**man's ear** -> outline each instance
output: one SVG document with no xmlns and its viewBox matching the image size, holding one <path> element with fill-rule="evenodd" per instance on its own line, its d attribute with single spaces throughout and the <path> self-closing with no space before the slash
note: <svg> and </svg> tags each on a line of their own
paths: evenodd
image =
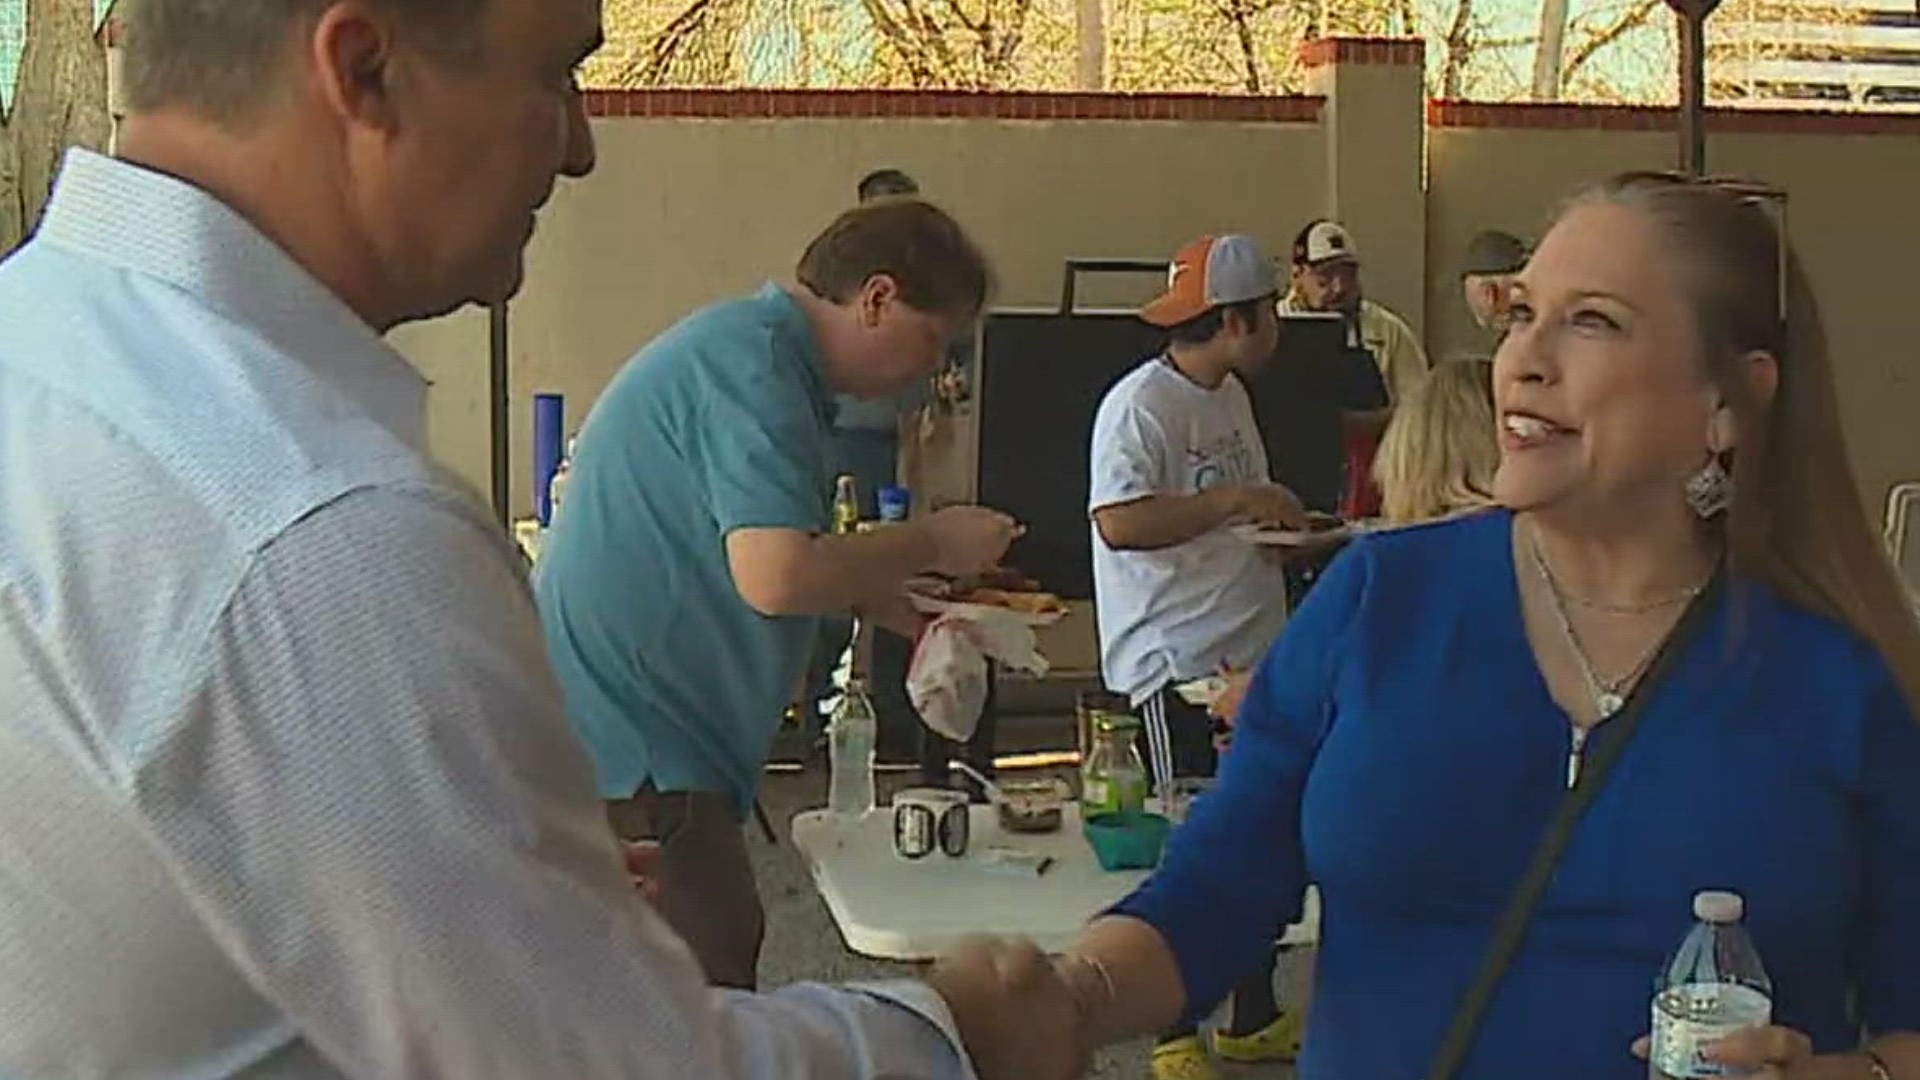
<svg viewBox="0 0 1920 1080">
<path fill-rule="evenodd" d="M 392 13 L 364 0 L 342 0 L 325 8 L 313 25 L 308 42 L 310 59 L 321 96 L 345 124 L 389 132 L 399 125 L 394 98 L 396 29 Z"/>
<path fill-rule="evenodd" d="M 862 326 L 871 329 L 878 326 L 886 309 L 899 300 L 899 288 L 897 280 L 891 274 L 880 273 L 869 276 L 856 300 L 857 314 Z"/>
</svg>

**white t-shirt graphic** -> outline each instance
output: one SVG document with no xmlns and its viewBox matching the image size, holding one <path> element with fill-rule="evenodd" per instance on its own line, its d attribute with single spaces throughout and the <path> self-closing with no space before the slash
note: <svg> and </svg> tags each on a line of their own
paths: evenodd
<svg viewBox="0 0 1920 1080">
<path fill-rule="evenodd" d="M 1096 526 L 1092 526 L 1093 566 L 1103 674 L 1108 688 L 1138 702 L 1171 682 L 1204 677 L 1226 663 L 1241 668 L 1257 662 L 1281 630 L 1287 617 L 1284 575 L 1279 565 L 1224 527 L 1179 545 L 1154 551 L 1118 551 L 1107 545 Z M 1091 441 L 1089 512 L 1155 495 L 1191 495 L 1219 487 L 1271 482 L 1268 461 L 1245 387 L 1234 377 L 1212 391 L 1193 383 L 1163 358 L 1154 358 L 1125 376 L 1109 390 L 1096 416 Z"/>
</svg>

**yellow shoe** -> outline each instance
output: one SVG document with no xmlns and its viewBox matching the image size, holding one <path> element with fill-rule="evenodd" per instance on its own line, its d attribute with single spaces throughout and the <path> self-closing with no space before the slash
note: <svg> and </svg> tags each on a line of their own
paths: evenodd
<svg viewBox="0 0 1920 1080">
<path fill-rule="evenodd" d="M 1224 1060 L 1237 1063 L 1279 1062 L 1292 1062 L 1299 1056 L 1303 1041 L 1303 1021 L 1298 1012 L 1282 1012 L 1277 1019 L 1263 1029 L 1244 1036 L 1234 1036 L 1221 1031 L 1214 1035 L 1214 1050 Z"/>
<path fill-rule="evenodd" d="M 1195 1034 L 1154 1046 L 1151 1057 L 1151 1069 L 1154 1080 L 1221 1080 L 1220 1074 L 1208 1055 L 1203 1041 Z"/>
</svg>

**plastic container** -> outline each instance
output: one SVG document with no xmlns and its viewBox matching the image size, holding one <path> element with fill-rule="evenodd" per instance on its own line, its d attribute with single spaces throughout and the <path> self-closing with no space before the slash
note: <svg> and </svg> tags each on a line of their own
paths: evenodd
<svg viewBox="0 0 1920 1080">
<path fill-rule="evenodd" d="M 1108 871 L 1151 869 L 1157 866 L 1173 823 L 1161 815 L 1143 811 L 1124 811 L 1095 816 L 1083 824 L 1083 834 L 1091 846 L 1102 869 Z"/>
<path fill-rule="evenodd" d="M 1738 1075 L 1737 1071 L 1705 1058 L 1701 1051 L 1709 1044 L 1741 1030 L 1769 1025 L 1772 1014 L 1772 985 L 1752 941 L 1741 924 L 1745 903 L 1737 892 L 1707 891 L 1696 894 L 1693 907 L 1697 922 L 1675 952 L 1657 983 L 1652 1012 L 1650 1075 L 1657 1080 L 1671 1080 Z"/>
<path fill-rule="evenodd" d="M 911 508 L 911 492 L 903 486 L 895 484 L 880 487 L 876 493 L 877 513 L 880 521 L 891 523 L 903 522 L 909 519 Z"/>
<path fill-rule="evenodd" d="M 863 679 L 852 677 L 828 724 L 829 774 L 828 810 L 833 814 L 846 817 L 862 817 L 872 812 L 876 805 L 874 767 L 877 736 L 877 720 Z"/>
</svg>

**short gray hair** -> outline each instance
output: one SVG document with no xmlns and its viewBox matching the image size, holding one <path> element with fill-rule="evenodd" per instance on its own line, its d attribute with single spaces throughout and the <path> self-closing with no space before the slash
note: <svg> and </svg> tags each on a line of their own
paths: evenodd
<svg viewBox="0 0 1920 1080">
<path fill-rule="evenodd" d="M 119 20 L 123 30 L 123 93 L 130 113 L 184 105 L 218 122 L 243 120 L 272 95 L 277 72 L 292 30 L 316 20 L 335 0 L 121 0 Z M 451 53 L 471 43 L 472 26 L 491 0 L 377 0 L 403 17 L 427 22 Z"/>
</svg>

